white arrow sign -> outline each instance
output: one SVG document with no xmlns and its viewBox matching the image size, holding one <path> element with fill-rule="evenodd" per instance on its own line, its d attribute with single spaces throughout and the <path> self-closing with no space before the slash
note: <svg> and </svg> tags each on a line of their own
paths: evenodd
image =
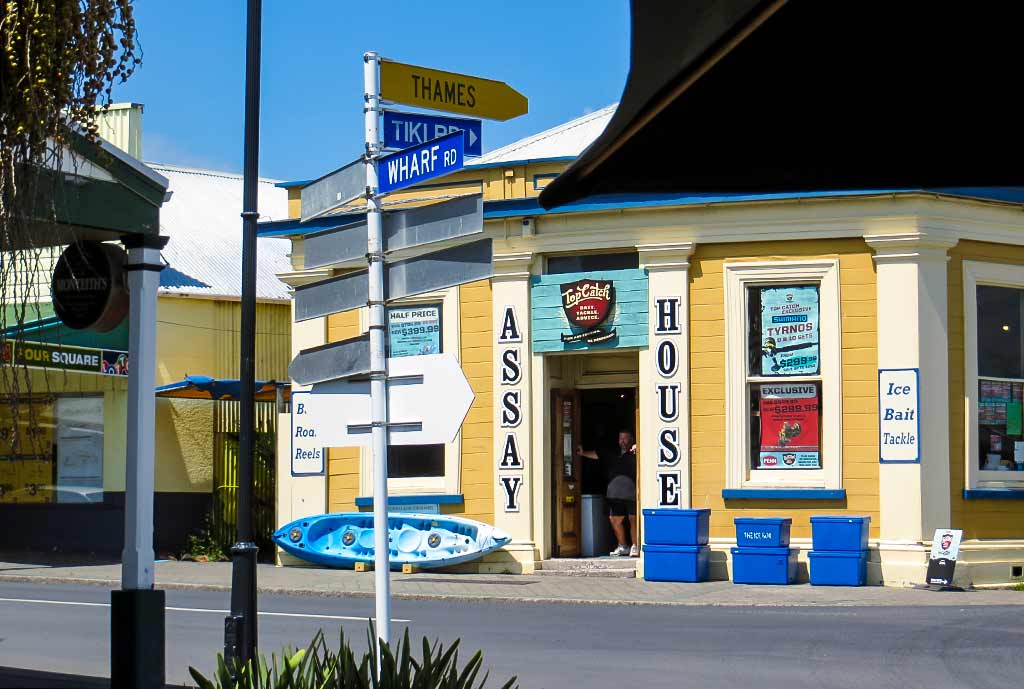
<svg viewBox="0 0 1024 689">
<path fill-rule="evenodd" d="M 388 424 L 390 445 L 444 444 L 454 439 L 475 397 L 458 361 L 450 354 L 388 358 Z M 314 385 L 310 392 L 294 392 L 292 398 L 292 470 L 294 474 L 322 473 L 322 449 L 328 447 L 369 446 L 371 438 L 369 381 L 333 381 Z"/>
</svg>

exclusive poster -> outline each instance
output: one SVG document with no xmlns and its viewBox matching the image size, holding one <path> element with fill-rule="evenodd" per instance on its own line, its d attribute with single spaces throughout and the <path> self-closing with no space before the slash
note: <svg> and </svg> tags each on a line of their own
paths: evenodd
<svg viewBox="0 0 1024 689">
<path fill-rule="evenodd" d="M 820 402 L 817 385 L 813 383 L 794 383 L 790 384 L 764 384 L 760 386 L 760 399 L 759 403 L 761 434 L 757 469 L 821 469 L 819 424 Z"/>
<path fill-rule="evenodd" d="M 761 374 L 765 376 L 813 375 L 819 372 L 819 295 L 817 286 L 765 287 L 761 289 L 761 339 L 762 353 Z"/>
</svg>

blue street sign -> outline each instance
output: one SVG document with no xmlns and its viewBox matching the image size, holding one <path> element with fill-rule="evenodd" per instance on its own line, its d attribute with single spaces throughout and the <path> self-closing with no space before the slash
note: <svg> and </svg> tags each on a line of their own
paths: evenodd
<svg viewBox="0 0 1024 689">
<path fill-rule="evenodd" d="M 378 193 L 385 194 L 460 170 L 464 165 L 464 134 L 460 130 L 448 135 L 385 157 L 380 159 L 378 165 Z"/>
<path fill-rule="evenodd" d="M 481 120 L 411 113 L 385 111 L 383 120 L 385 149 L 403 149 L 425 143 L 430 140 L 461 130 L 465 132 L 465 155 L 473 157 L 482 155 L 482 142 L 481 137 L 482 125 Z"/>
</svg>

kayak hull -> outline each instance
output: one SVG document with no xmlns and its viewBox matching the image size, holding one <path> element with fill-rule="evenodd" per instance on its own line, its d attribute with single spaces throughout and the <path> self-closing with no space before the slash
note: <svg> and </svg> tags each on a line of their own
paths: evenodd
<svg viewBox="0 0 1024 689">
<path fill-rule="evenodd" d="M 499 549 L 512 539 L 508 534 L 488 524 L 456 516 L 407 513 L 390 513 L 388 519 L 390 565 L 393 570 L 408 564 L 425 569 L 462 564 Z M 273 541 L 285 551 L 305 561 L 336 568 L 353 568 L 357 562 L 373 563 L 375 559 L 375 543 L 372 513 L 365 512 L 323 514 L 296 520 L 283 526 L 273 534 Z"/>
</svg>

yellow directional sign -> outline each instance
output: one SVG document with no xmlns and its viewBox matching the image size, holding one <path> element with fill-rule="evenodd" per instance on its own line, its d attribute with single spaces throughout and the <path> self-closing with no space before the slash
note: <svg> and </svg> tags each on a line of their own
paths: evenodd
<svg viewBox="0 0 1024 689">
<path fill-rule="evenodd" d="M 390 61 L 381 60 L 381 97 L 385 100 L 425 108 L 465 114 L 482 118 L 504 121 L 528 113 L 527 98 L 503 82 Z"/>
</svg>

